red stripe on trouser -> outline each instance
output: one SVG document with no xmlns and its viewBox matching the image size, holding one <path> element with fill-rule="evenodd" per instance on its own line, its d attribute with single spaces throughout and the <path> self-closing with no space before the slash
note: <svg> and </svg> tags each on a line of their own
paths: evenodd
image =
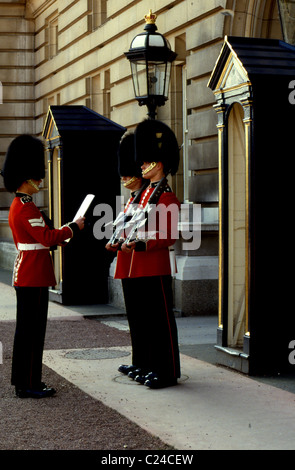
<svg viewBox="0 0 295 470">
<path fill-rule="evenodd" d="M 164 288 L 163 283 L 162 277 L 160 277 L 162 290 L 165 306 L 166 313 L 169 330 L 170 339 L 172 356 L 173 360 L 173 363 L 174 377 L 176 377 L 176 373 L 175 356 L 174 348 L 170 322 L 169 318 L 169 314 L 167 304 L 165 292 Z"/>
<path fill-rule="evenodd" d="M 29 380 L 29 384 L 31 388 L 32 388 L 37 385 L 33 383 L 33 375 L 35 372 L 34 368 L 35 358 L 34 349 L 34 345 L 32 345 L 31 358 L 30 375 Z M 38 299 L 36 313 L 38 316 L 39 318 L 40 314 L 41 298 L 42 292 L 41 288 L 39 288 Z M 35 323 L 37 320 L 37 318 L 35 318 Z"/>
</svg>

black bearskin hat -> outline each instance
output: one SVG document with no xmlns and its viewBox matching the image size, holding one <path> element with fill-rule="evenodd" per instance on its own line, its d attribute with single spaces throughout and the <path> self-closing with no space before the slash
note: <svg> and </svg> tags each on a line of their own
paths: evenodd
<svg viewBox="0 0 295 470">
<path fill-rule="evenodd" d="M 22 185 L 22 183 L 30 179 L 39 180 L 45 178 L 44 147 L 42 141 L 30 135 L 25 134 L 17 137 L 10 144 L 7 151 L 3 169 L 2 169 L 1 173 L 4 178 L 4 185 L 9 192 L 16 192 L 18 188 Z"/>
<path fill-rule="evenodd" d="M 122 138 L 119 146 L 118 153 L 118 168 L 120 176 L 141 177 L 141 170 L 139 165 L 135 161 L 135 148 L 134 133 L 125 133 Z"/>
<path fill-rule="evenodd" d="M 135 150 L 136 160 L 140 165 L 144 162 L 162 162 L 163 164 L 165 176 L 169 174 L 173 175 L 177 172 L 180 158 L 178 142 L 174 133 L 167 125 L 160 121 L 156 120 L 146 120 L 140 123 L 139 123 L 135 131 Z"/>
</svg>

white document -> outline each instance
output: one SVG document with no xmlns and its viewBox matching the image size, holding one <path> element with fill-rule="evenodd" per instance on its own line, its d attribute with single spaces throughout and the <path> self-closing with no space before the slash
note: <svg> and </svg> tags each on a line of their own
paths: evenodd
<svg viewBox="0 0 295 470">
<path fill-rule="evenodd" d="M 76 214 L 74 218 L 73 217 L 73 222 L 80 217 L 84 217 L 89 207 L 95 196 L 96 195 L 90 194 L 88 194 L 83 201 Z M 66 242 L 67 243 L 72 239 L 70 238 L 64 241 Z"/>
<path fill-rule="evenodd" d="M 90 194 L 88 194 L 83 201 L 75 216 L 73 220 L 74 221 L 80 217 L 84 217 L 85 214 L 93 200 L 95 196 L 96 195 Z"/>
</svg>

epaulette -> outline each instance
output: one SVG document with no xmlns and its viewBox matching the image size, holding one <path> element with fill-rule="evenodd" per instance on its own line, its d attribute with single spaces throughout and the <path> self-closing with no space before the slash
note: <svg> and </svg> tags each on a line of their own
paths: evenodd
<svg viewBox="0 0 295 470">
<path fill-rule="evenodd" d="M 32 202 L 32 197 L 30 195 L 26 195 L 20 198 L 20 199 L 23 204 L 27 203 Z"/>
</svg>

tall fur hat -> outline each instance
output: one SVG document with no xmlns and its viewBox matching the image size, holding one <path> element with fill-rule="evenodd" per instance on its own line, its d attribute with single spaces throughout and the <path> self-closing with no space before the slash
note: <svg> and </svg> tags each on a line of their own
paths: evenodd
<svg viewBox="0 0 295 470">
<path fill-rule="evenodd" d="M 9 192 L 16 192 L 19 187 L 26 181 L 29 179 L 39 180 L 45 178 L 44 147 L 42 141 L 30 135 L 24 134 L 14 139 L 9 146 L 7 151 L 3 169 L 2 169 L 1 173 L 4 178 L 4 185 Z"/>
<path fill-rule="evenodd" d="M 134 133 L 127 132 L 129 133 L 125 133 L 121 140 L 118 151 L 118 168 L 120 176 L 132 176 L 141 177 L 141 171 L 140 166 L 136 163 L 135 158 L 135 146 Z"/>
<path fill-rule="evenodd" d="M 173 175 L 177 172 L 180 158 L 178 142 L 174 133 L 167 125 L 160 121 L 156 120 L 145 120 L 139 123 L 135 131 L 135 152 L 136 160 L 140 165 L 144 162 L 162 162 L 163 164 L 165 176 L 169 174 Z"/>
</svg>

